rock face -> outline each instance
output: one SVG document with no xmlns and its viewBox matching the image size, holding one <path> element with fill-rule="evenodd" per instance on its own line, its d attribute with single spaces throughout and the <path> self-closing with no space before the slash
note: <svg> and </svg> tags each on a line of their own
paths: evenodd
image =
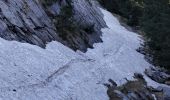
<svg viewBox="0 0 170 100">
<path fill-rule="evenodd" d="M 115 84 L 110 78 L 109 83 L 111 84 L 106 84 L 104 85 L 108 87 L 107 93 L 110 99 L 111 100 L 169 100 L 169 96 L 168 95 L 169 91 L 168 89 L 163 91 L 163 87 L 157 88 L 157 89 L 147 86 L 147 84 L 144 79 L 142 75 L 137 73 L 134 74 L 134 75 L 136 79 L 135 81 L 128 81 L 127 79 L 127 83 L 122 86 L 119 86 L 115 85 Z"/>
<path fill-rule="evenodd" d="M 0 3 L 0 37 L 1 37 L 8 40 L 15 40 L 23 42 L 27 42 L 33 44 L 43 47 L 45 47 L 45 44 L 50 41 L 53 40 L 58 40 L 58 37 L 55 28 L 50 19 L 47 15 L 38 1 L 32 0 L 1 0 Z"/>
<path fill-rule="evenodd" d="M 77 46 L 76 50 L 77 49 L 84 50 L 90 46 L 85 46 L 86 44 L 90 44 L 91 46 L 94 42 L 98 42 L 101 41 L 100 36 L 101 35 L 99 30 L 103 27 L 105 26 L 105 24 L 103 20 L 102 15 L 98 9 L 93 1 L 81 0 L 66 1 L 62 0 L 55 0 L 56 2 L 55 4 L 50 7 L 49 6 L 51 12 L 56 12 L 52 14 L 56 15 L 61 10 L 62 6 L 65 6 L 70 1 L 74 9 L 74 21 L 80 26 L 87 27 L 91 25 L 94 25 L 94 29 L 95 31 L 89 35 L 88 32 L 84 32 L 85 35 L 76 35 L 77 37 L 72 39 L 73 42 L 67 41 L 69 40 L 64 40 L 60 37 L 58 35 L 59 32 L 57 31 L 56 26 L 52 20 L 50 15 L 46 13 L 46 9 L 40 5 L 42 0 L 38 1 L 39 0 L 1 0 L 0 3 L 0 37 L 1 37 L 7 40 L 16 40 L 21 42 L 25 42 L 40 46 L 41 47 L 45 47 L 46 43 L 55 40 L 59 41 L 68 46 L 73 44 Z"/>
<path fill-rule="evenodd" d="M 161 83 L 165 84 L 170 85 L 170 76 L 167 71 L 159 68 L 154 67 L 152 68 L 153 67 L 150 68 L 145 70 L 145 74 L 153 80 L 159 83 Z"/>
<path fill-rule="evenodd" d="M 93 47 L 93 43 L 100 42 L 102 42 L 101 38 L 100 40 L 101 32 L 101 28 L 106 27 L 105 21 L 103 19 L 103 15 L 99 9 L 98 7 L 99 7 L 97 2 L 93 0 L 69 0 L 71 1 L 65 0 L 60 1 L 62 2 L 57 2 L 50 7 L 49 6 L 49 10 L 53 16 L 61 15 L 59 14 L 62 13 L 62 9 L 66 6 L 67 6 L 71 5 L 72 11 L 72 15 L 71 20 L 77 25 L 79 30 L 75 32 L 71 32 L 75 35 L 73 36 L 67 35 L 65 40 L 66 44 L 66 45 L 70 45 L 71 42 L 71 48 L 78 49 L 82 51 L 86 51 L 86 48 L 91 47 Z M 68 21 L 65 20 L 67 24 Z M 71 26 L 70 24 L 69 26 Z M 68 34 L 70 34 L 69 32 Z M 64 24 L 64 21 L 63 22 Z"/>
<path fill-rule="evenodd" d="M 99 32 L 101 28 L 106 27 L 105 21 L 103 19 L 103 15 L 100 11 L 98 7 L 99 7 L 97 2 L 93 0 L 73 0 L 72 3 L 73 1 L 74 11 L 74 17 L 75 21 L 76 21 L 83 27 L 87 27 L 87 25 L 90 26 L 94 25 L 94 28 L 95 32 L 101 33 Z"/>
</svg>

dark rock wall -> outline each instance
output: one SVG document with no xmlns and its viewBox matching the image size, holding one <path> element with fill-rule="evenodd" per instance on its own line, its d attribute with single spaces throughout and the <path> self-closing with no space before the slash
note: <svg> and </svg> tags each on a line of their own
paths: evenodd
<svg viewBox="0 0 170 100">
<path fill-rule="evenodd" d="M 72 33 L 71 37 L 69 32 L 67 36 L 66 37 L 66 45 L 71 45 L 70 47 L 76 50 L 86 51 L 88 47 L 89 48 L 93 48 L 93 44 L 98 42 L 102 42 L 101 38 L 99 37 L 102 35 L 101 32 L 101 28 L 106 27 L 105 21 L 103 19 L 103 15 L 99 9 L 99 5 L 97 1 L 93 0 L 63 0 L 60 2 L 58 2 L 54 4 L 50 7 L 49 6 L 49 10 L 53 16 L 56 16 L 63 12 L 61 10 L 61 9 L 66 6 L 72 5 L 72 10 L 73 14 L 71 20 L 77 25 L 79 30 L 77 31 L 72 32 Z M 66 23 L 68 22 L 64 22 L 62 23 Z"/>
<path fill-rule="evenodd" d="M 54 40 L 59 41 L 75 50 L 80 49 L 78 50 L 85 51 L 88 47 L 92 47 L 93 43 L 99 42 L 103 41 L 100 38 L 101 34 L 100 30 L 101 28 L 106 26 L 102 14 L 98 8 L 98 6 L 95 1 L 91 0 L 55 0 L 58 2 L 54 2 L 51 6 L 46 7 L 42 7 L 41 2 L 42 4 L 42 0 L 0 0 L 0 37 L 1 37 L 7 40 L 16 40 L 21 42 L 25 42 L 40 46 L 41 47 L 45 47 L 46 43 L 51 41 Z M 66 38 L 67 37 L 68 34 L 70 38 L 67 38 L 64 40 L 58 35 L 59 33 L 56 28 L 56 25 L 51 17 L 60 14 L 61 8 L 67 5 L 67 3 L 70 3 L 73 8 L 73 16 L 72 21 L 73 21 L 79 26 L 81 30 L 75 33 L 66 34 Z M 89 32 L 85 30 L 90 27 L 92 27 L 94 31 L 90 32 Z M 61 31 L 60 34 L 64 34 Z"/>
<path fill-rule="evenodd" d="M 101 28 L 106 27 L 105 21 L 103 19 L 103 15 L 99 9 L 99 6 L 96 5 L 98 5 L 96 1 L 92 0 L 73 0 L 74 10 L 74 18 L 76 22 L 84 28 L 86 29 L 87 26 L 94 26 L 94 32 L 90 33 L 87 33 L 87 35 L 89 39 L 89 41 L 91 45 L 96 42 L 101 42 L 101 40 L 99 36 L 101 36 Z"/>
<path fill-rule="evenodd" d="M 33 44 L 43 47 L 45 47 L 45 44 L 50 41 L 53 40 L 58 40 L 58 37 L 55 28 L 50 19 L 45 12 L 39 2 L 38 2 L 34 0 L 0 0 L 0 37 L 1 37 L 8 40 L 15 40 L 23 42 L 27 42 Z"/>
</svg>

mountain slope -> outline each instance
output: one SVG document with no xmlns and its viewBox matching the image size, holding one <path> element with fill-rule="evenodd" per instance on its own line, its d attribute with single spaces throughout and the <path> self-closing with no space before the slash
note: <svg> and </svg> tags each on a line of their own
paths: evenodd
<svg viewBox="0 0 170 100">
<path fill-rule="evenodd" d="M 47 45 L 46 50 L 39 47 L 25 43 L 21 43 L 12 41 L 7 41 L 3 39 L 0 39 L 0 82 L 0 98 L 4 100 L 107 100 L 108 98 L 106 93 L 107 89 L 102 85 L 107 82 L 110 78 L 117 82 L 120 85 L 127 81 L 123 78 L 133 79 L 132 77 L 135 72 L 141 73 L 151 65 L 145 61 L 144 56 L 136 51 L 142 41 L 138 35 L 125 29 L 113 15 L 104 9 L 100 9 L 104 15 L 104 19 L 108 26 L 108 28 L 103 28 L 102 30 L 103 34 L 102 38 L 104 43 L 99 43 L 94 45 L 94 49 L 89 49 L 85 54 L 79 51 L 75 52 L 58 42 L 52 42 Z M 160 85 L 155 83 L 145 76 L 146 79 L 149 85 L 153 85 L 157 86 Z"/>
<path fill-rule="evenodd" d="M 98 7 L 93 1 L 81 0 L 82 1 L 76 0 L 68 0 L 70 1 L 65 0 L 21 0 L 1 0 L 0 3 L 0 37 L 5 39 L 8 40 L 14 40 L 25 43 L 29 43 L 35 45 L 45 48 L 47 43 L 53 41 L 58 41 L 67 46 L 75 50 L 80 50 L 85 52 L 90 46 L 92 49 L 94 43 L 101 42 L 102 40 L 100 39 L 101 33 L 100 29 L 106 26 L 101 13 L 97 8 Z M 44 1 L 46 5 L 49 4 L 46 2 L 51 2 L 51 5 L 50 5 L 46 6 L 42 6 L 43 1 Z M 70 17 L 65 17 L 68 16 Z"/>
</svg>

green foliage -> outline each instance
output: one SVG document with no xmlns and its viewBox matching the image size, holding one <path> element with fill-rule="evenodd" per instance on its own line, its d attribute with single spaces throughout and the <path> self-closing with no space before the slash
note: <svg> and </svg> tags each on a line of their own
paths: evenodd
<svg viewBox="0 0 170 100">
<path fill-rule="evenodd" d="M 147 44 L 148 44 L 152 52 L 154 61 L 155 64 L 170 69 L 170 7 L 168 3 L 170 1 L 166 0 L 144 0 L 144 14 L 141 23 L 143 29 L 146 33 L 146 37 L 148 38 Z"/>
<path fill-rule="evenodd" d="M 88 42 L 86 34 L 87 32 L 87 34 L 95 32 L 94 31 L 94 26 L 92 25 L 93 26 L 87 25 L 86 27 L 82 27 L 76 22 L 75 21 L 73 17 L 74 11 L 73 13 L 73 8 L 71 4 L 67 4 L 69 5 L 62 7 L 64 8 L 61 8 L 60 14 L 54 17 L 53 22 L 54 22 L 57 29 L 58 33 L 60 37 L 61 38 L 62 38 L 69 47 L 76 51 L 76 50 L 80 49 L 78 50 L 86 51 L 79 46 L 81 43 L 77 40 L 82 39 L 83 39 L 82 42 L 83 43 L 86 43 L 87 46 L 88 44 Z M 70 2 L 69 2 L 67 3 L 72 3 Z M 85 44 L 82 44 L 83 45 Z M 90 45 L 89 46 L 90 48 Z"/>
<path fill-rule="evenodd" d="M 63 9 L 62 7 L 59 15 L 55 17 L 55 22 L 54 20 L 55 24 L 55 25 L 57 29 L 59 32 L 59 36 L 63 38 L 65 41 L 67 34 L 75 33 L 74 32 L 78 29 L 78 25 L 77 27 L 75 23 L 74 23 L 72 18 L 73 14 L 73 9 L 71 5 L 67 5 L 69 6 L 64 6 Z"/>
<path fill-rule="evenodd" d="M 146 43 L 150 50 L 149 51 L 153 58 L 153 62 L 156 66 L 157 65 L 170 69 L 170 1 L 168 0 L 99 0 L 100 3 L 106 8 L 110 11 L 114 13 L 118 14 L 128 19 L 127 25 L 128 24 L 132 26 L 140 26 L 144 32 L 147 39 Z"/>
<path fill-rule="evenodd" d="M 142 15 L 142 5 L 141 7 L 142 3 L 141 0 L 134 0 L 136 1 L 132 0 L 99 0 L 100 3 L 106 8 L 110 11 L 120 15 L 128 19 L 128 24 L 132 26 L 137 26 L 139 24 L 139 20 Z"/>
</svg>

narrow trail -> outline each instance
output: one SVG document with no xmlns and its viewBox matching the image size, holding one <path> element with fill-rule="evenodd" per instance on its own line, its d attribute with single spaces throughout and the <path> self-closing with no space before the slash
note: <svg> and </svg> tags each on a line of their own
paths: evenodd
<svg viewBox="0 0 170 100">
<path fill-rule="evenodd" d="M 47 81 L 44 81 L 48 83 L 52 82 L 52 80 L 56 78 L 58 76 L 62 74 L 68 70 L 72 64 L 79 63 L 80 62 L 85 63 L 90 62 L 94 62 L 94 60 L 90 59 L 73 59 L 65 65 L 61 67 L 53 73 L 46 79 L 45 80 Z"/>
<path fill-rule="evenodd" d="M 60 69 L 58 69 L 50 75 L 44 80 L 43 79 L 40 83 L 36 83 L 24 86 L 20 86 L 6 87 L 0 88 L 0 91 L 3 92 L 11 91 L 22 90 L 30 88 L 30 89 L 33 88 L 31 89 L 38 88 L 42 88 L 46 86 L 48 86 L 48 84 L 50 84 L 53 80 L 54 79 L 55 79 L 59 76 L 66 72 L 70 67 L 72 64 L 78 63 L 82 62 L 80 63 L 95 62 L 95 60 L 89 59 L 85 58 L 87 59 L 82 59 L 76 58 L 78 59 L 73 59 L 71 60 L 66 64 L 61 67 L 58 68 Z"/>
</svg>

